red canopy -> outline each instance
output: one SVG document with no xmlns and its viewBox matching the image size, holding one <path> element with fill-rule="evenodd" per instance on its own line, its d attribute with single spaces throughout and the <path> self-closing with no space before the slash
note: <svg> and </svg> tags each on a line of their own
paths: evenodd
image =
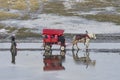
<svg viewBox="0 0 120 80">
<path fill-rule="evenodd" d="M 64 32 L 64 30 L 60 29 L 43 29 L 43 30 L 42 34 L 45 35 L 45 34 L 48 35 L 56 35 L 54 34 L 58 35 L 62 35 Z"/>
</svg>

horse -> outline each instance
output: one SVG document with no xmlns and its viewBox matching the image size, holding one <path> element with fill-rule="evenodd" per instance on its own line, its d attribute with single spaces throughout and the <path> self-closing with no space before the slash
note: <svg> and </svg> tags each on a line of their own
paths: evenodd
<svg viewBox="0 0 120 80">
<path fill-rule="evenodd" d="M 89 65 L 94 66 L 95 66 L 96 62 L 96 60 L 91 60 L 90 56 L 89 51 L 87 48 L 84 54 L 84 56 L 79 56 L 78 54 L 79 50 L 75 51 L 77 50 L 72 50 L 72 55 L 74 60 L 77 64 L 81 64 L 86 65 L 86 67 L 87 69 Z"/>
<path fill-rule="evenodd" d="M 79 48 L 77 44 L 78 42 L 85 43 L 83 44 L 87 47 L 85 48 L 88 49 L 90 40 L 92 39 L 96 39 L 96 35 L 92 33 L 89 33 L 85 34 L 80 34 L 74 35 L 72 43 L 72 49 L 74 49 L 74 46 L 75 44 L 78 50 Z"/>
<path fill-rule="evenodd" d="M 10 42 L 12 43 L 11 46 L 10 51 L 12 56 L 12 60 L 11 63 L 15 64 L 15 57 L 17 54 L 16 42 L 14 41 Z"/>
</svg>

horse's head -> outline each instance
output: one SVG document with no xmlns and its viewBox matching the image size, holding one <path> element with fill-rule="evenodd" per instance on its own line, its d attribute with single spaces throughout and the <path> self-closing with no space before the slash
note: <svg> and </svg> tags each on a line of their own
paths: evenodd
<svg viewBox="0 0 120 80">
<path fill-rule="evenodd" d="M 91 33 L 87 35 L 89 36 L 89 37 L 93 39 L 96 39 L 96 35 L 92 33 Z"/>
</svg>

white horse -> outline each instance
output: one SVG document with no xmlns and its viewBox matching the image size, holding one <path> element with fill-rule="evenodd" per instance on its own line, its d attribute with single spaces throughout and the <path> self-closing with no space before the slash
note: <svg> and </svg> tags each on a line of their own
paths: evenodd
<svg viewBox="0 0 120 80">
<path fill-rule="evenodd" d="M 91 33 L 86 33 L 88 34 L 83 34 L 75 35 L 73 38 L 72 45 L 73 43 L 72 49 L 74 49 L 74 46 L 75 44 L 78 50 L 79 48 L 77 44 L 78 42 L 85 43 L 83 44 L 87 47 L 85 48 L 88 49 L 90 40 L 92 39 L 96 39 L 96 35 Z"/>
</svg>

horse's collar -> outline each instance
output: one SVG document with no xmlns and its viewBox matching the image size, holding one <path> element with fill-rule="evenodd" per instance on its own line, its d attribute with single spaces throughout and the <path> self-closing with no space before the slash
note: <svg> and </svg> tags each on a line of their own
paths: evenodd
<svg viewBox="0 0 120 80">
<path fill-rule="evenodd" d="M 89 35 L 87 33 L 86 36 L 87 37 L 90 39 Z"/>
</svg>

